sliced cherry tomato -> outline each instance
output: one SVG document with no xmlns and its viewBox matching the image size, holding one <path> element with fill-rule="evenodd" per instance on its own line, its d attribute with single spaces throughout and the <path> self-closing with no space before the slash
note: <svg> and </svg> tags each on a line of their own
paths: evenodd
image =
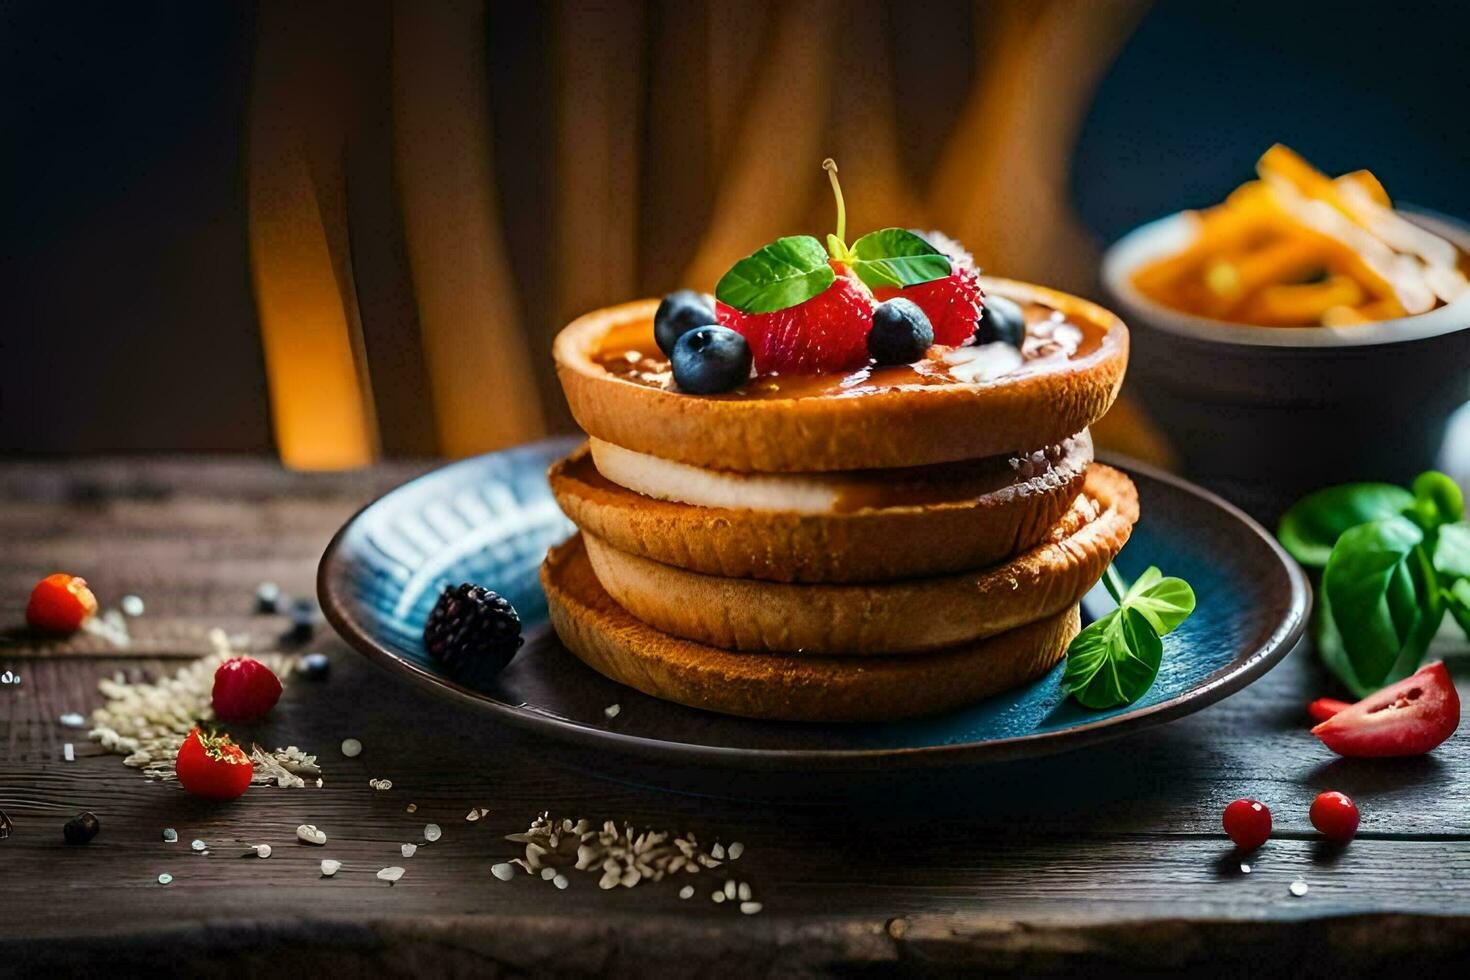
<svg viewBox="0 0 1470 980">
<path fill-rule="evenodd" d="M 1324 722 L 1350 706 L 1347 702 L 1329 698 L 1320 698 L 1315 700 L 1308 705 L 1308 713 L 1312 719 L 1318 722 Z"/>
<path fill-rule="evenodd" d="M 249 786 L 253 775 L 253 764 L 244 751 L 225 734 L 203 733 L 197 726 L 188 735 L 180 748 L 176 761 L 176 770 L 180 782 L 188 792 L 208 799 L 229 800 L 241 796 Z"/>
<path fill-rule="evenodd" d="M 33 589 L 26 610 L 27 623 L 37 629 L 59 633 L 72 633 L 78 630 L 84 621 L 96 613 L 99 604 L 83 578 L 63 573 L 54 573 L 43 578 Z"/>
<path fill-rule="evenodd" d="M 1457 729 L 1460 719 L 1460 701 L 1453 680 L 1441 661 L 1426 666 L 1410 677 L 1387 687 L 1337 713 L 1312 729 L 1312 733 L 1339 755 L 1357 757 L 1411 756 L 1425 753 L 1442 743 Z"/>
</svg>

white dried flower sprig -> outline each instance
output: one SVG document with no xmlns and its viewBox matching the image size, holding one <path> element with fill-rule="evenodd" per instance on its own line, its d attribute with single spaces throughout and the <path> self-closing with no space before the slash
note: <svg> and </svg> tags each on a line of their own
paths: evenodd
<svg viewBox="0 0 1470 980">
<path fill-rule="evenodd" d="M 508 880 L 514 875 L 513 866 L 552 881 L 559 876 L 554 869 L 571 860 L 575 870 L 600 874 L 598 885 L 604 890 L 619 887 L 631 888 L 646 880 L 659 881 L 668 876 L 718 869 L 725 864 L 726 854 L 737 856 L 744 851 L 743 845 L 733 844 L 727 849 L 716 843 L 710 851 L 702 849 L 694 833 L 678 836 L 662 831 L 638 831 L 626 822 L 620 827 L 612 821 L 605 821 L 599 828 L 587 820 L 553 819 L 548 811 L 540 813 L 525 832 L 506 836 L 506 840 L 525 845 L 525 855 L 494 866 L 491 870 L 497 879 Z M 727 890 L 759 909 L 759 905 L 750 901 L 750 885 L 728 880 L 719 894 Z"/>
</svg>

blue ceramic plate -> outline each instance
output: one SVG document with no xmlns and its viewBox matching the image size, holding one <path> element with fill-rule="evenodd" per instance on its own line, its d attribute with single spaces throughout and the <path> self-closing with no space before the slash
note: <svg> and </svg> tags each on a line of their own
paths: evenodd
<svg viewBox="0 0 1470 980">
<path fill-rule="evenodd" d="M 367 656 L 411 681 L 482 707 L 497 719 L 570 743 L 672 763 L 764 769 L 848 770 L 989 761 L 1060 751 L 1156 725 L 1210 705 L 1262 675 L 1296 644 L 1305 628 L 1311 598 L 1304 576 L 1267 533 L 1233 506 L 1176 478 L 1122 462 L 1139 489 L 1142 516 L 1117 564 L 1130 580 L 1152 563 L 1191 582 L 1199 599 L 1196 614 L 1166 639 L 1163 667 L 1154 686 L 1138 703 L 1112 711 L 1090 712 L 1065 698 L 1059 684 L 1062 668 L 1025 687 L 943 716 L 899 723 L 819 725 L 737 719 L 660 701 L 603 678 L 562 648 L 550 628 L 537 574 L 543 555 L 574 529 L 557 507 L 543 475 L 548 465 L 576 445 L 575 440 L 552 440 L 450 464 L 389 493 L 354 516 L 328 546 L 317 583 L 323 608 L 336 630 Z M 523 617 L 528 641 L 500 677 L 478 689 L 457 683 L 428 658 L 421 643 L 422 624 L 443 586 L 474 581 L 509 597 Z M 1112 602 L 1099 587 L 1084 601 L 1084 619 L 1104 613 Z M 622 711 L 608 720 L 603 708 L 616 702 Z"/>
</svg>

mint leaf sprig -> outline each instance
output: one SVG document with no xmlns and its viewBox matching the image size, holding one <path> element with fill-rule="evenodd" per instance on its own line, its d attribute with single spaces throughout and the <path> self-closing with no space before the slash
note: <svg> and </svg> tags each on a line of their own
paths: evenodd
<svg viewBox="0 0 1470 980">
<path fill-rule="evenodd" d="M 1067 692 L 1085 707 L 1100 710 L 1133 703 L 1151 688 L 1159 670 L 1163 652 L 1162 637 L 1173 631 L 1194 611 L 1196 600 L 1192 588 L 1182 579 L 1164 576 L 1158 568 L 1152 565 L 1130 586 L 1125 583 L 1113 565 L 1108 566 L 1103 582 L 1119 607 L 1082 630 L 1069 645 L 1062 683 Z"/>
<path fill-rule="evenodd" d="M 948 277 L 953 272 L 950 259 L 922 237 L 902 228 L 886 228 L 863 235 L 850 246 L 845 242 L 846 226 L 845 202 L 833 159 L 822 162 L 832 184 L 837 209 L 836 232 L 826 236 L 826 249 L 815 237 L 804 235 L 783 237 L 736 263 L 720 280 L 714 293 L 720 302 L 748 314 L 770 313 L 793 307 L 821 295 L 836 281 L 836 274 L 828 260 L 847 268 L 871 289 L 886 287 L 902 288 Z"/>
<path fill-rule="evenodd" d="M 1464 521 L 1464 497 L 1458 486 L 1445 474 L 1430 470 L 1416 478 L 1411 489 L 1380 483 L 1344 484 L 1312 493 L 1291 507 L 1279 523 L 1278 540 L 1305 567 L 1323 569 L 1311 628 L 1314 643 L 1328 669 L 1360 698 L 1412 674 L 1418 668 L 1447 611 L 1470 637 L 1470 522 Z"/>
</svg>

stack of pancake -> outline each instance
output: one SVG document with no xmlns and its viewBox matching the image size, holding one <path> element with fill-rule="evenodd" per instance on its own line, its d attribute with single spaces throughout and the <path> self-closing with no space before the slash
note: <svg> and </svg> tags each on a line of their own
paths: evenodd
<svg viewBox="0 0 1470 980">
<path fill-rule="evenodd" d="M 751 717 L 814 721 L 879 720 L 930 714 L 966 705 L 1039 677 L 1059 662 L 1079 628 L 1078 604 L 1126 541 L 1138 514 L 1137 495 L 1125 475 L 1093 461 L 1088 426 L 1108 410 L 1127 367 L 1127 331 L 1115 317 L 1090 303 L 1036 287 L 987 279 L 986 285 L 1024 304 L 1029 324 L 1024 362 L 990 377 L 950 367 L 941 349 L 928 369 L 881 369 L 841 378 L 759 379 L 731 395 L 695 397 L 674 389 L 652 341 L 653 301 L 590 313 L 564 329 L 554 346 L 558 372 L 575 417 L 591 440 L 549 472 L 553 492 L 581 532 L 550 553 L 541 572 L 553 623 L 564 644 L 598 672 L 653 696 L 709 710 Z M 1060 355 L 1049 337 L 1063 323 L 1081 339 Z"/>
</svg>

